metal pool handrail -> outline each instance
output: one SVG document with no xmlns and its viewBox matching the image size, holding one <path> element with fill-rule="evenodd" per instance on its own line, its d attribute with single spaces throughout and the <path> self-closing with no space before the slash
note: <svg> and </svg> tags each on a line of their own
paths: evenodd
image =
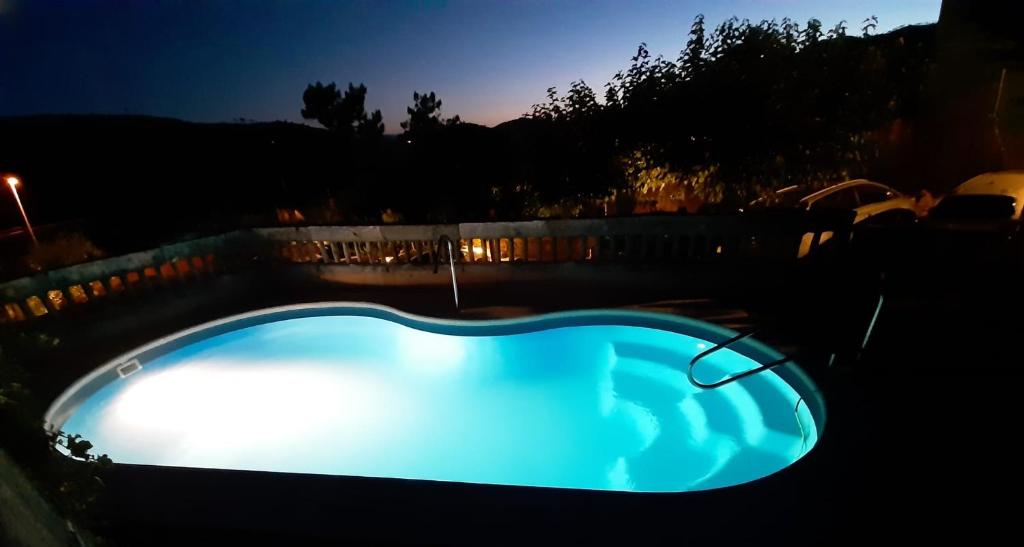
<svg viewBox="0 0 1024 547">
<path fill-rule="evenodd" d="M 442 244 L 447 243 L 448 256 L 449 260 L 452 283 L 455 307 L 457 311 L 459 308 L 459 299 L 458 290 L 454 265 L 454 244 L 450 237 L 446 235 L 441 235 L 438 240 L 437 245 L 438 249 L 434 256 L 434 274 L 438 273 L 440 262 L 440 251 Z"/>
<path fill-rule="evenodd" d="M 726 385 L 751 375 L 756 374 L 786 363 L 792 361 L 792 357 L 784 357 L 781 359 L 764 364 L 746 371 L 730 376 L 716 382 L 706 383 L 701 382 L 695 378 L 694 371 L 695 365 L 702 359 L 709 355 L 727 347 L 732 344 L 755 334 L 756 330 L 751 330 L 737 335 L 706 350 L 698 354 L 690 361 L 687 372 L 687 377 L 691 384 L 699 388 L 706 389 L 712 389 Z"/>
<path fill-rule="evenodd" d="M 807 435 L 803 423 L 800 418 L 799 410 L 802 403 L 806 407 L 807 405 L 803 397 L 804 396 L 799 396 L 794 406 L 794 415 L 801 437 L 801 454 L 803 454 L 806 450 Z M 810 411 L 809 407 L 807 411 Z"/>
</svg>

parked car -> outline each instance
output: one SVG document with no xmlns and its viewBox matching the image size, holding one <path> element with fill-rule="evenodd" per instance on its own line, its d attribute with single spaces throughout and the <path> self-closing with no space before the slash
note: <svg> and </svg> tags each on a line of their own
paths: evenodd
<svg viewBox="0 0 1024 547">
<path fill-rule="evenodd" d="M 748 209 L 793 208 L 810 211 L 823 210 L 849 210 L 855 212 L 854 224 L 881 215 L 892 221 L 913 221 L 916 217 L 915 200 L 902 194 L 888 186 L 864 179 L 856 179 L 843 182 L 818 190 L 809 190 L 805 187 L 797 185 L 787 187 L 749 203 Z"/>
<path fill-rule="evenodd" d="M 1002 171 L 982 174 L 972 178 L 958 186 L 929 211 L 931 222 L 955 224 L 983 224 L 1004 223 L 1008 221 L 1020 221 L 1024 207 L 1024 171 Z"/>
<path fill-rule="evenodd" d="M 980 174 L 964 182 L 943 198 L 930 210 L 914 245 L 920 255 L 915 259 L 922 264 L 938 261 L 941 266 L 933 266 L 932 270 L 943 269 L 958 272 L 980 272 L 993 270 L 980 266 L 995 265 L 1002 269 L 1024 265 L 1024 224 L 1021 219 L 1024 206 L 1024 171 L 1004 171 Z"/>
<path fill-rule="evenodd" d="M 753 201 L 748 206 L 748 210 L 785 209 L 793 209 L 813 212 L 826 211 L 850 211 L 854 213 L 853 224 L 868 221 L 873 224 L 910 224 L 917 219 L 914 199 L 903 195 L 890 187 L 879 183 L 863 179 L 856 179 L 835 184 L 819 190 L 810 190 L 805 187 L 797 185 L 787 187 Z M 808 254 L 812 245 L 814 234 L 808 233 L 803 236 L 797 255 L 802 257 Z M 820 239 L 821 244 L 832 238 L 832 232 L 824 232 Z"/>
</svg>

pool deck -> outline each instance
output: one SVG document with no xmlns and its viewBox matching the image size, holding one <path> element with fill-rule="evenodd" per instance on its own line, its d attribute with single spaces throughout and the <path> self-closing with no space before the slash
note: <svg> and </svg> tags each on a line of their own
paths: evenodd
<svg viewBox="0 0 1024 547">
<path fill-rule="evenodd" d="M 137 297 L 125 296 L 97 307 L 74 309 L 64 313 L 75 316 L 45 319 L 38 324 L 38 330 L 60 339 L 61 343 L 44 357 L 55 386 L 62 386 L 108 360 L 158 337 L 230 315 L 276 306 L 307 302 L 330 301 L 373 302 L 418 315 L 447 318 L 480 319 L 508 318 L 584 308 L 625 308 L 677 314 L 704 320 L 734 329 L 750 328 L 755 322 L 749 311 L 709 298 L 667 294 L 661 289 L 608 290 L 535 283 L 504 286 L 499 289 L 470 286 L 460 287 L 463 308 L 456 311 L 449 289 L 434 287 L 357 287 L 312 280 L 299 282 L 245 274 L 222 276 Z"/>
<path fill-rule="evenodd" d="M 191 525 L 170 527 L 158 518 L 119 525 L 105 532 L 128 545 L 157 538 L 165 544 L 178 544 L 198 536 L 276 544 L 299 535 L 303 542 L 441 543 L 654 542 L 831 543 L 837 540 L 918 540 L 969 530 L 978 542 L 1013 522 L 1012 504 L 998 505 L 993 490 L 1015 493 L 1022 484 L 1012 438 L 1019 415 L 1019 321 L 1009 322 L 992 303 L 995 297 L 1018 317 L 1022 298 L 992 289 L 990 293 L 950 290 L 942 293 L 906 288 L 890 296 L 864 358 L 826 368 L 827 353 L 815 344 L 832 330 L 824 316 L 787 322 L 816 300 L 813 294 L 794 299 L 788 291 L 759 300 L 705 296 L 661 287 L 632 287 L 620 290 L 553 283 L 463 288 L 464 310 L 455 313 L 449 290 L 436 288 L 368 288 L 230 275 L 82 311 L 82 317 L 44 326 L 62 342 L 29 365 L 45 370 L 52 395 L 92 368 L 125 351 L 163 335 L 230 314 L 282 304 L 328 300 L 376 302 L 416 314 L 468 318 L 510 317 L 577 308 L 623 307 L 681 314 L 735 328 L 784 325 L 765 338 L 784 351 L 797 354 L 825 391 L 830 419 L 824 437 L 812 453 L 788 470 L 745 486 L 673 497 L 616 495 L 448 484 L 442 491 L 430 483 L 213 471 L 124 469 L 112 478 L 111 491 L 139 496 L 134 503 L 114 501 L 112 516 L 142 504 L 155 515 L 172 514 Z M 188 499 L 177 499 L 164 493 L 187 486 L 195 491 Z M 279 500 L 254 510 L 251 500 Z M 968 522 L 987 522 L 984 528 L 967 527 Z M 217 518 L 203 514 L 218 507 Z"/>
</svg>

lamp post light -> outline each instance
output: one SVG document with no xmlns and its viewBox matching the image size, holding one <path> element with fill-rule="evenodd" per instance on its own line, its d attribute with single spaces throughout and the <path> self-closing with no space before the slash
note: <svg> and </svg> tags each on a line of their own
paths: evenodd
<svg viewBox="0 0 1024 547">
<path fill-rule="evenodd" d="M 34 244 L 38 245 L 38 241 L 22 203 L 16 187 L 20 184 L 20 180 L 14 176 L 8 176 L 4 179 L 12 192 L 24 221 L 29 234 Z"/>
</svg>

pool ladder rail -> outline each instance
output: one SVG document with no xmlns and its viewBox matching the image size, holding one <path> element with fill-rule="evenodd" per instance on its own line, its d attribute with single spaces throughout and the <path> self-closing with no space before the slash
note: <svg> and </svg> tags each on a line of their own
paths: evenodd
<svg viewBox="0 0 1024 547">
<path fill-rule="evenodd" d="M 449 236 L 445 235 L 441 235 L 437 242 L 437 249 L 434 255 L 434 274 L 438 273 L 441 259 L 441 247 L 446 246 L 448 253 L 448 258 L 450 269 L 455 308 L 459 311 L 459 296 L 455 270 L 454 266 L 455 248 L 455 244 Z"/>
<path fill-rule="evenodd" d="M 698 354 L 690 361 L 687 372 L 688 379 L 692 385 L 704 389 L 711 389 L 723 386 L 744 378 L 792 361 L 793 357 L 785 357 L 759 366 L 754 368 L 722 379 L 715 382 L 707 383 L 701 382 L 695 378 L 694 368 L 697 363 L 704 358 L 739 341 L 754 335 L 758 329 L 754 329 L 736 335 Z M 884 291 L 879 291 L 878 299 L 863 338 L 860 342 L 856 360 L 860 360 L 867 347 L 883 306 L 884 300 Z M 829 360 L 830 368 L 836 359 L 836 353 L 833 353 Z M 884 283 L 884 273 L 882 279 Z"/>
<path fill-rule="evenodd" d="M 793 357 L 786 357 L 770 362 L 740 373 L 729 376 L 715 382 L 707 383 L 701 382 L 695 378 L 694 367 L 700 360 L 737 342 L 751 336 L 757 332 L 755 329 L 734 336 L 698 354 L 690 361 L 687 373 L 688 379 L 692 385 L 702 389 L 714 389 L 792 361 Z M 800 416 L 800 405 L 807 406 L 806 400 L 800 395 L 793 408 L 793 412 L 800 435 L 800 455 L 806 452 L 808 436 L 805 425 Z"/>
<path fill-rule="evenodd" d="M 711 389 L 723 386 L 747 377 L 792 361 L 793 357 L 786 357 L 767 363 L 758 366 L 743 372 L 735 374 L 714 382 L 706 383 L 700 381 L 696 379 L 694 372 L 695 365 L 704 358 L 746 338 L 751 336 L 757 332 L 756 330 L 751 330 L 732 337 L 698 354 L 690 361 L 687 372 L 687 377 L 691 384 L 699 388 L 706 389 Z"/>
</svg>

